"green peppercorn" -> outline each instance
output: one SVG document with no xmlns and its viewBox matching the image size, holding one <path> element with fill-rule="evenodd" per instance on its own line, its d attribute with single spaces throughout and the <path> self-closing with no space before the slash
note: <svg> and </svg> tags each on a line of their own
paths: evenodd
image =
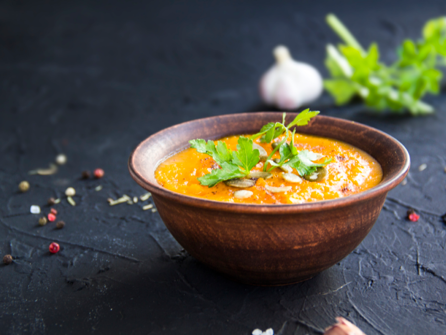
<svg viewBox="0 0 446 335">
<path fill-rule="evenodd" d="M 19 190 L 22 192 L 27 192 L 29 190 L 30 186 L 30 185 L 27 181 L 24 181 L 20 182 L 19 186 Z"/>
<path fill-rule="evenodd" d="M 40 217 L 38 221 L 39 225 L 42 226 L 46 225 L 47 223 L 47 219 L 44 215 L 43 217 Z"/>
<path fill-rule="evenodd" d="M 56 228 L 58 229 L 62 229 L 65 225 L 65 222 L 63 221 L 58 221 L 56 224 Z"/>
<path fill-rule="evenodd" d="M 9 254 L 8 254 L 4 256 L 3 259 L 3 263 L 6 265 L 8 265 L 12 263 L 13 261 L 13 259 L 11 255 Z"/>
</svg>

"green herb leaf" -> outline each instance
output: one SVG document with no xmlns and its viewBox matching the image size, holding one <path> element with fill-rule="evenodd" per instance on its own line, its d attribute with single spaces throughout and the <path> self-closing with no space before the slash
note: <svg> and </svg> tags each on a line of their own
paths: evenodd
<svg viewBox="0 0 446 335">
<path fill-rule="evenodd" d="M 223 181 L 229 180 L 231 179 L 244 177 L 245 175 L 240 169 L 237 165 L 226 162 L 221 163 L 221 169 L 215 169 L 210 173 L 198 178 L 200 184 L 205 186 L 212 187 Z"/>
<path fill-rule="evenodd" d="M 232 153 L 233 158 L 232 163 L 242 167 L 246 175 L 250 172 L 250 170 L 260 161 L 259 154 L 259 150 L 253 148 L 253 140 L 242 136 L 238 138 L 237 150 Z"/>
<path fill-rule="evenodd" d="M 332 78 L 324 80 L 324 86 L 338 105 L 347 104 L 354 96 L 358 96 L 365 100 L 366 105 L 378 111 L 389 110 L 400 113 L 407 109 L 412 115 L 421 115 L 433 112 L 433 108 L 421 100 L 426 93 L 438 94 L 442 75 L 437 66 L 446 64 L 446 18 L 440 18 L 428 21 L 422 30 L 424 39 L 417 41 L 405 40 L 398 49 L 399 58 L 394 64 L 387 66 L 379 61 L 380 56 L 377 44 L 373 42 L 367 51 L 363 49 L 346 27 L 331 13 L 326 19 L 329 24 L 345 43 L 336 48 L 332 45 L 327 45 L 327 56 L 325 64 Z"/>
<path fill-rule="evenodd" d="M 288 129 L 294 126 L 304 126 L 308 124 L 311 119 L 320 113 L 319 111 L 310 111 L 310 109 L 308 107 L 307 109 L 299 113 L 296 117 L 287 127 Z"/>
<path fill-rule="evenodd" d="M 218 164 L 221 166 L 223 162 L 230 162 L 232 159 L 232 151 L 227 147 L 226 143 L 219 141 L 218 142 L 216 147 L 214 142 L 210 140 L 207 142 L 202 139 L 198 139 L 189 141 L 191 147 L 196 149 L 198 152 L 207 154 L 211 156 L 216 162 Z"/>
<path fill-rule="evenodd" d="M 331 159 L 327 159 L 322 163 L 315 163 L 312 161 L 321 159 L 323 156 L 319 154 L 306 150 L 300 151 L 300 152 L 283 165 L 289 166 L 297 170 L 300 176 L 310 175 L 312 173 L 318 168 L 316 167 L 322 167 L 326 165 L 331 162 Z"/>
</svg>

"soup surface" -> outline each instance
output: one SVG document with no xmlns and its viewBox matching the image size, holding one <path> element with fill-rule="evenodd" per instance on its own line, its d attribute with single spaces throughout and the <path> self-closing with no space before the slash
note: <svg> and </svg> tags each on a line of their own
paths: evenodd
<svg viewBox="0 0 446 335">
<path fill-rule="evenodd" d="M 276 168 L 271 171 L 272 176 L 266 179 L 258 178 L 254 186 L 246 189 L 253 193 L 249 198 L 239 199 L 233 195 L 239 188 L 228 186 L 223 182 L 211 187 L 201 185 L 197 178 L 209 173 L 214 169 L 219 167 L 211 157 L 190 148 L 178 153 L 167 159 L 156 169 L 155 176 L 159 184 L 172 191 L 186 195 L 218 201 L 238 203 L 265 204 L 295 204 L 333 199 L 343 197 L 364 191 L 377 185 L 382 180 L 382 170 L 380 164 L 373 158 L 363 151 L 353 146 L 337 140 L 309 135 L 295 134 L 294 144 L 298 151 L 307 150 L 326 156 L 321 161 L 327 158 L 333 159 L 325 168 L 327 172 L 326 176 L 321 180 L 316 182 L 303 179 L 298 183 L 292 183 L 283 179 L 283 172 L 280 168 Z M 225 142 L 230 149 L 236 150 L 238 136 L 230 136 L 219 140 Z M 276 187 L 291 186 L 291 191 L 273 193 L 266 189 L 266 185 Z M 253 142 L 261 146 L 270 154 L 273 150 L 271 144 L 262 143 L 258 139 Z M 260 162 L 250 171 L 262 171 L 264 162 Z M 273 158 L 281 157 L 276 152 Z M 298 175 L 297 170 L 291 172 Z"/>
</svg>

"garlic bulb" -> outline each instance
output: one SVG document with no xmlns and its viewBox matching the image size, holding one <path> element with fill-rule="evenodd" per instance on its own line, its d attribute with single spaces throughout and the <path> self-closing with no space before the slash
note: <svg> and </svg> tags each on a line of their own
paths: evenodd
<svg viewBox="0 0 446 335">
<path fill-rule="evenodd" d="M 311 65 L 304 63 L 295 61 L 291 56 L 288 49 L 284 46 L 277 46 L 273 52 L 277 62 L 262 76 L 260 83 L 260 93 L 263 101 L 270 105 L 274 105 L 280 109 L 291 110 L 311 102 L 318 98 L 322 92 L 323 88 L 323 83 L 322 78 L 318 71 Z"/>
</svg>

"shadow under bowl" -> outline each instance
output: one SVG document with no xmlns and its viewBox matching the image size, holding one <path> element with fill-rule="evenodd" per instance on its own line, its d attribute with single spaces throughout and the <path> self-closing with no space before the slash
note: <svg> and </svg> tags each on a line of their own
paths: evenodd
<svg viewBox="0 0 446 335">
<path fill-rule="evenodd" d="M 306 280 L 339 262 L 357 247 L 370 231 L 379 215 L 388 192 L 399 184 L 407 174 L 410 164 L 409 154 L 402 144 L 392 137 L 376 129 L 350 121 L 326 116 L 317 116 L 306 126 L 297 128 L 299 133 L 315 135 L 340 140 L 360 148 L 376 159 L 382 167 L 383 179 L 377 186 L 361 193 L 338 199 L 293 205 L 273 205 L 239 204 L 213 201 L 184 195 L 167 190 L 156 182 L 155 173 L 157 166 L 167 157 L 188 147 L 188 140 L 199 138 L 215 140 L 230 135 L 255 133 L 267 122 L 281 122 L 282 114 L 273 112 L 261 112 L 218 116 L 195 120 L 167 128 L 147 138 L 132 153 L 129 160 L 130 174 L 140 186 L 151 192 L 160 215 L 172 235 L 192 256 L 216 270 L 238 281 L 255 285 L 286 285 Z M 287 123 L 296 117 L 296 113 L 288 113 Z"/>
</svg>

